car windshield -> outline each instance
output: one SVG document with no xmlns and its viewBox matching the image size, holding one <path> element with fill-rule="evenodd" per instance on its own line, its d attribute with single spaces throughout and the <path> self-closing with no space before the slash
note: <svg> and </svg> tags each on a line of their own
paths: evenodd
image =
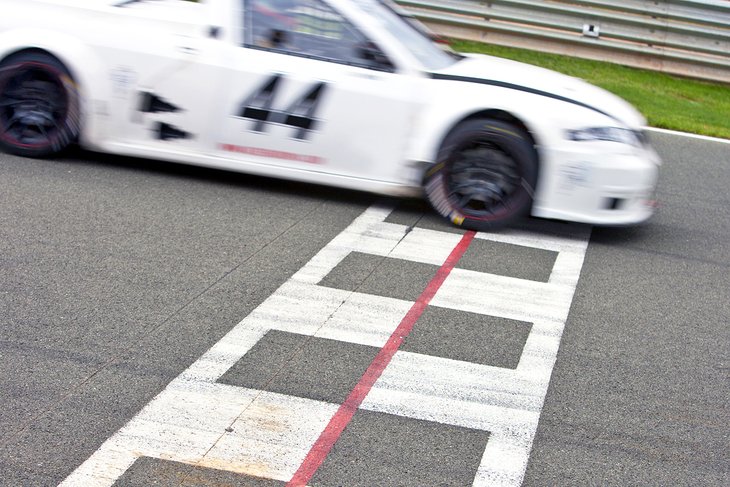
<svg viewBox="0 0 730 487">
<path fill-rule="evenodd" d="M 419 29 L 404 16 L 398 13 L 395 7 L 383 0 L 353 0 L 356 5 L 375 19 L 428 70 L 436 70 L 444 68 L 456 62 L 460 57 L 439 47 L 429 36 Z"/>
</svg>

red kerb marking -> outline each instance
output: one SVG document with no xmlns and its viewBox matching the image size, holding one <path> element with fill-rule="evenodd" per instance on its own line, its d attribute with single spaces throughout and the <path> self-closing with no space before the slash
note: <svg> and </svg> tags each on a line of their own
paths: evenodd
<svg viewBox="0 0 730 487">
<path fill-rule="evenodd" d="M 331 449 L 353 417 L 358 408 L 393 357 L 447 277 L 468 248 L 475 235 L 474 231 L 469 231 L 462 238 L 397 327 L 384 346 L 376 356 L 357 384 L 332 418 L 310 450 L 292 479 L 287 483 L 287 487 L 304 486 L 309 482 L 326 458 Z"/>
</svg>

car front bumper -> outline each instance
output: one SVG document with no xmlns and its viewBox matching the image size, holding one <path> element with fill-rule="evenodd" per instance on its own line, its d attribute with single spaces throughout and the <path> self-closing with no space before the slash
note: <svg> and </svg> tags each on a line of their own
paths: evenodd
<svg viewBox="0 0 730 487">
<path fill-rule="evenodd" d="M 540 176 L 532 210 L 533 216 L 601 225 L 630 225 L 639 223 L 651 217 L 656 207 L 654 196 L 660 160 L 655 151 L 648 146 L 640 148 L 627 148 L 614 143 L 600 142 L 596 143 L 571 143 L 559 148 L 541 150 Z"/>
</svg>

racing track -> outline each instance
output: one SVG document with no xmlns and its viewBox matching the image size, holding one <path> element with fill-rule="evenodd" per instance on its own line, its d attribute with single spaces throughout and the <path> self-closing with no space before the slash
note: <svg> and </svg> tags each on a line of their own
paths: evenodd
<svg viewBox="0 0 730 487">
<path fill-rule="evenodd" d="M 665 160 L 658 193 L 663 209 L 649 225 L 631 229 L 596 229 L 554 222 L 528 221 L 521 228 L 493 235 L 477 234 L 447 278 L 431 285 L 465 233 L 446 226 L 416 203 L 390 209 L 394 202 L 376 202 L 367 195 L 145 161 L 75 154 L 54 162 L 0 156 L 3 244 L 0 428 L 0 485 L 56 485 L 69 475 L 69 485 L 142 485 L 285 485 L 307 455 L 323 463 L 311 472 L 311 485 L 477 485 L 518 484 L 535 437 L 523 485 L 727 484 L 728 361 L 728 196 L 730 145 L 655 133 L 655 144 Z M 331 451 L 310 448 L 373 362 L 383 374 L 357 395 L 363 402 L 341 426 Z M 384 364 L 375 358 L 389 346 L 393 354 Z M 420 301 L 422 315 L 404 320 Z"/>
</svg>

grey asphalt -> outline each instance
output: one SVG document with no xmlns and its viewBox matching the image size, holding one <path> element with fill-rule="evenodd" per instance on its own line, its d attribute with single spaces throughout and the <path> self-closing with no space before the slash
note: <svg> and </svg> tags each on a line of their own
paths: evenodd
<svg viewBox="0 0 730 487">
<path fill-rule="evenodd" d="M 71 154 L 57 161 L 29 160 L 0 154 L 0 400 L 0 486 L 47 486 L 56 485 L 163 388 L 295 272 L 371 203 L 371 196 L 242 175 L 147 161 L 86 154 Z"/>
<path fill-rule="evenodd" d="M 523 486 L 567 485 L 658 486 L 730 486 L 730 191 L 730 145 L 653 133 L 652 138 L 664 160 L 657 195 L 661 205 L 659 213 L 647 225 L 631 228 L 594 228 L 581 277 L 566 326 Z"/>
<path fill-rule="evenodd" d="M 52 486 L 61 481 L 168 383 L 253 309 L 376 198 L 364 194 L 163 163 L 73 152 L 54 162 L 0 156 L 0 486 Z M 658 193 L 662 206 L 655 219 L 642 227 L 594 229 L 527 471 L 524 485 L 729 485 L 730 359 L 728 328 L 730 145 L 652 134 L 664 161 Z M 385 434 L 407 441 L 423 441 L 421 426 L 362 413 L 318 479 L 329 486 L 352 470 L 347 444 L 356 444 L 386 459 L 398 453 L 377 440 Z M 507 253 L 499 263 L 489 263 L 494 272 L 540 279 L 551 255 L 527 256 Z M 175 479 L 190 468 L 143 459 L 118 485 L 144 485 L 151 477 Z M 410 219 L 426 228 L 447 228 L 417 204 L 413 211 L 394 214 L 391 218 Z M 333 286 L 345 286 L 366 263 L 354 257 L 329 278 Z M 209 475 L 200 485 L 234 485 L 239 481 L 222 472 Z M 447 468 L 462 473 L 473 468 L 469 448 Z M 458 431 L 435 431 L 459 453 Z M 478 356 L 479 339 L 467 349 L 444 350 L 444 354 Z M 402 473 L 392 472 L 393 485 L 416 485 Z M 388 283 L 370 282 L 372 289 L 390 292 Z M 467 262 L 482 265 L 477 248 Z M 512 364 L 514 354 L 489 359 Z M 428 450 L 415 461 L 438 456 Z M 417 467 L 427 474 L 431 465 Z M 506 348 L 519 350 L 517 341 Z"/>
</svg>

